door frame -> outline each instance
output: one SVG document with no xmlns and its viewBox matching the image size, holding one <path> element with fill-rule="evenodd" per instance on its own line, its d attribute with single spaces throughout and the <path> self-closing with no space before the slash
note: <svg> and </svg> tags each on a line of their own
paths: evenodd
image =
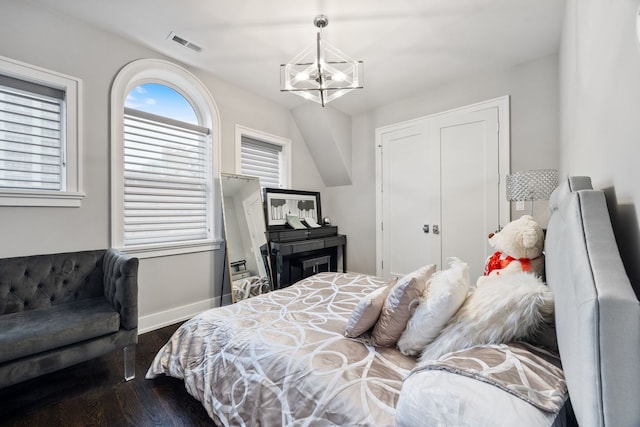
<svg viewBox="0 0 640 427">
<path fill-rule="evenodd" d="M 440 116 L 464 113 L 471 113 L 482 110 L 494 108 L 498 109 L 498 152 L 499 158 L 498 162 L 499 196 L 499 229 L 511 220 L 510 204 L 506 197 L 506 177 L 510 172 L 510 95 L 500 97 L 437 113 L 381 127 L 375 129 L 375 185 L 376 207 L 376 275 L 381 276 L 385 273 L 382 271 L 383 254 L 382 229 L 383 225 L 382 186 L 382 175 L 383 171 L 382 164 L 382 145 L 383 137 L 386 133 L 395 132 L 420 125 L 423 122 Z"/>
</svg>

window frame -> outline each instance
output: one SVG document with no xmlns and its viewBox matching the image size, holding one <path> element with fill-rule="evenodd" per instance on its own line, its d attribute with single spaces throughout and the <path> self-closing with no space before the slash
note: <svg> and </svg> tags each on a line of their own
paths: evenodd
<svg viewBox="0 0 640 427">
<path fill-rule="evenodd" d="M 220 166 L 220 119 L 218 109 L 212 96 L 204 84 L 193 74 L 181 67 L 168 61 L 157 59 L 141 59 L 132 62 L 123 67 L 114 80 L 111 93 L 111 246 L 127 253 L 133 253 L 142 258 L 216 250 L 222 247 L 222 218 L 217 213 L 221 211 L 221 203 L 217 180 L 219 176 Z M 209 201 L 212 229 L 209 238 L 179 242 L 170 242 L 124 246 L 124 108 L 127 95 L 136 87 L 146 83 L 159 83 L 176 90 L 191 103 L 202 126 L 210 128 L 210 178 L 209 187 L 211 196 Z"/>
<path fill-rule="evenodd" d="M 282 149 L 281 153 L 282 159 L 283 171 L 280 172 L 283 179 L 282 189 L 287 189 L 291 188 L 291 160 L 292 156 L 291 149 L 291 140 L 236 124 L 235 129 L 235 174 L 241 174 L 242 168 L 241 157 L 242 137 L 244 136 L 259 141 L 280 146 Z"/>
<path fill-rule="evenodd" d="M 62 190 L 36 190 L 0 188 L 0 206 L 39 207 L 80 207 L 85 196 L 82 177 L 83 132 L 82 123 L 82 115 L 83 83 L 81 79 L 4 57 L 0 55 L 0 73 L 18 79 L 27 81 L 61 90 L 65 93 L 63 107 L 63 113 L 64 117 L 63 126 L 62 148 L 65 154 L 66 166 L 63 170 L 61 178 L 65 184 Z"/>
</svg>

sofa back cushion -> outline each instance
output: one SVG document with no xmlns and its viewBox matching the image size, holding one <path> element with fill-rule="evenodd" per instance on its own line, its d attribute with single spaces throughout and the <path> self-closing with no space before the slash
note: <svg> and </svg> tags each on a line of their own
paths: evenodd
<svg viewBox="0 0 640 427">
<path fill-rule="evenodd" d="M 80 251 L 79 252 L 9 258 L 0 259 L 0 314 L 6 314 L 53 306 L 61 304 L 100 296 L 104 294 L 103 283 L 103 257 L 105 250 Z"/>
</svg>

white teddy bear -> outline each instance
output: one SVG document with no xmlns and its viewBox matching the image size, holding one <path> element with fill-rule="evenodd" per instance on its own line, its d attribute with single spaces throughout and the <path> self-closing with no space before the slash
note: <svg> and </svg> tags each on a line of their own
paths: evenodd
<svg viewBox="0 0 640 427">
<path fill-rule="evenodd" d="M 492 276 L 524 271 L 534 274 L 544 279 L 544 256 L 543 252 L 544 242 L 544 231 L 531 215 L 524 215 L 509 223 L 501 231 L 489 234 L 489 244 L 497 251 L 486 260 L 484 275 L 477 279 L 478 286 Z"/>
</svg>

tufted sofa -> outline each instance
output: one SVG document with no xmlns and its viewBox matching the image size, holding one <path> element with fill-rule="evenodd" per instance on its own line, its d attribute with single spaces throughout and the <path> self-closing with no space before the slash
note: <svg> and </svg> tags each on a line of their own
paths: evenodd
<svg viewBox="0 0 640 427">
<path fill-rule="evenodd" d="M 4 387 L 76 364 L 118 349 L 124 349 L 124 376 L 127 381 L 135 376 L 135 346 L 137 342 L 137 285 L 138 259 L 112 249 L 0 259 L 0 387 Z"/>
</svg>

